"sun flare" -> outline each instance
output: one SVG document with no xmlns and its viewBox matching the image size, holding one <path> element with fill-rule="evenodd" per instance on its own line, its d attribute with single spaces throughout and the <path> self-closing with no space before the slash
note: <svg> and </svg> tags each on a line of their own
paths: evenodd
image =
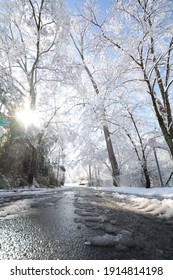
<svg viewBox="0 0 173 280">
<path fill-rule="evenodd" d="M 16 116 L 17 120 L 21 122 L 25 127 L 26 128 L 30 126 L 31 125 L 35 125 L 33 126 L 39 127 L 41 124 L 41 119 L 38 112 L 30 109 L 28 105 L 28 103 L 26 103 L 24 109 L 17 112 L 16 111 Z"/>
<path fill-rule="evenodd" d="M 26 110 L 22 110 L 16 113 L 17 119 L 26 127 L 30 126 L 31 125 L 40 126 L 40 120 L 37 112 L 36 112 L 32 110 L 28 110 L 24 109 Z"/>
</svg>

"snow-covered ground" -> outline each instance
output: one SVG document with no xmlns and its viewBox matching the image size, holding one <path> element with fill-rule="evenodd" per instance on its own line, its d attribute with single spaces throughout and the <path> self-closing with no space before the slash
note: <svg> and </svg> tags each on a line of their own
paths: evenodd
<svg viewBox="0 0 173 280">
<path fill-rule="evenodd" d="M 34 186 L 29 188 L 27 187 L 21 189 L 7 190 L 0 190 L 0 203 L 2 207 L 0 209 L 0 219 L 3 218 L 15 217 L 17 214 L 22 213 L 28 212 L 28 211 L 34 203 L 36 203 L 41 200 L 43 195 L 49 195 L 53 194 L 55 195 L 65 190 L 69 190 L 74 187 L 78 185 L 76 184 L 68 184 L 62 188 L 56 187 L 58 188 L 45 189 L 47 188 L 35 188 Z M 11 197 L 11 203 L 5 201 L 8 199 L 10 200 Z M 17 198 L 17 201 L 14 201 L 14 198 Z"/>
<path fill-rule="evenodd" d="M 108 191 L 112 197 L 118 197 L 118 198 L 123 201 L 118 203 L 120 207 L 125 208 L 131 211 L 139 212 L 144 213 L 149 213 L 153 215 L 162 217 L 163 218 L 173 218 L 173 187 L 157 188 L 145 189 L 147 188 L 127 187 L 111 187 L 109 188 L 96 188 L 102 191 L 103 197 Z"/>
<path fill-rule="evenodd" d="M 120 199 L 119 206 L 127 209 L 130 211 L 149 213 L 162 217 L 167 218 L 173 218 L 173 187 L 157 188 L 145 189 L 147 188 L 127 187 L 108 187 L 100 188 L 92 187 L 93 189 L 98 190 L 103 197 L 106 193 L 113 197 L 116 197 Z M 56 194 L 62 191 L 71 189 L 78 186 L 80 191 L 81 186 L 75 184 L 67 184 L 61 188 L 48 189 L 42 188 L 29 188 L 19 189 L 8 191 L 0 190 L 0 201 L 2 205 L 0 209 L 0 217 L 4 217 L 16 214 L 29 209 L 31 204 L 36 200 L 41 199 L 41 195 L 48 194 Z M 21 198 L 18 201 L 6 204 L 3 205 L 3 200 L 6 198 L 14 197 L 18 196 Z M 27 199 L 28 196 L 33 198 Z"/>
<path fill-rule="evenodd" d="M 61 188 L 57 187 L 58 188 L 47 188 L 49 189 L 43 188 L 37 188 L 33 186 L 34 187 L 26 187 L 17 189 L 17 188 L 13 190 L 0 190 L 0 198 L 7 197 L 23 196 L 25 196 L 23 197 L 32 195 L 34 196 L 51 193 L 56 193 L 58 191 L 67 190 L 74 187 L 78 185 L 79 184 L 67 184 Z"/>
<path fill-rule="evenodd" d="M 149 197 L 157 196 L 169 198 L 173 198 L 173 187 L 168 187 L 160 188 L 162 187 L 156 188 L 152 188 L 148 189 L 139 187 L 117 187 L 111 186 L 113 187 L 92 187 L 95 189 L 104 191 L 108 192 L 119 193 L 129 194 L 145 196 L 151 196 Z"/>
<path fill-rule="evenodd" d="M 0 218 L 10 217 L 10 219 L 13 215 L 13 217 L 20 213 L 24 213 L 30 208 L 32 201 L 31 199 L 22 199 L 24 200 L 19 200 L 19 201 L 8 204 L 6 204 L 1 208 L 0 209 Z"/>
</svg>

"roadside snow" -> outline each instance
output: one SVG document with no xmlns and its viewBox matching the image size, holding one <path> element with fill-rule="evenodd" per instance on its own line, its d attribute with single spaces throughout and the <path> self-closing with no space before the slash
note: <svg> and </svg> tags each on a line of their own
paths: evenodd
<svg viewBox="0 0 173 280">
<path fill-rule="evenodd" d="M 20 200 L 11 204 L 5 206 L 1 208 L 0 209 L 0 218 L 3 218 L 9 216 L 18 214 L 22 212 L 26 212 L 30 207 L 31 203 L 33 200 L 29 199 L 23 199 L 25 200 Z"/>
<path fill-rule="evenodd" d="M 60 192 L 65 190 L 69 190 L 75 186 L 71 184 L 72 185 L 67 185 L 62 188 L 56 187 L 58 188 L 48 188 L 50 189 L 42 188 L 35 188 L 34 186 L 29 188 L 27 187 L 20 189 L 9 190 L 3 191 L 5 190 L 0 190 L 0 201 L 1 205 L 0 212 L 0 219 L 5 218 L 10 218 L 19 214 L 22 213 L 28 212 L 28 211 L 34 203 L 42 200 L 42 196 L 44 195 L 48 195 L 60 193 Z M 46 206 L 49 206 L 54 205 L 50 202 L 46 203 Z M 18 199 L 15 203 L 13 200 L 13 198 Z M 11 201 L 10 203 L 10 199 L 11 197 Z M 8 202 L 6 202 L 7 200 L 8 198 Z"/>
<path fill-rule="evenodd" d="M 161 200 L 157 199 L 150 199 L 137 197 L 131 199 L 129 196 L 129 200 L 131 201 L 133 207 L 142 212 L 149 213 L 153 215 L 158 215 L 164 218 L 173 218 L 173 200 L 171 199 L 165 199 Z"/>
<path fill-rule="evenodd" d="M 111 186 L 113 187 L 92 187 L 93 189 L 100 190 L 104 192 L 108 192 L 119 193 L 138 195 L 145 196 L 153 197 L 154 196 L 158 196 L 168 198 L 173 198 L 173 187 L 156 188 L 152 188 L 148 189 L 139 187 L 117 187 Z"/>
<path fill-rule="evenodd" d="M 109 188 L 103 187 L 105 188 L 93 188 L 102 191 L 101 195 L 103 196 L 108 193 L 113 197 L 119 198 L 119 199 L 123 201 L 121 202 L 116 203 L 118 204 L 122 207 L 128 208 L 128 210 L 132 210 L 144 213 L 149 213 L 153 215 L 158 216 L 169 219 L 169 218 L 173 218 L 173 187 L 157 188 L 145 189 L 147 188 L 127 187 L 107 187 Z"/>
<path fill-rule="evenodd" d="M 58 188 L 48 188 L 50 189 L 42 188 L 35 188 L 34 186 L 29 188 L 27 187 L 20 189 L 22 188 L 12 190 L 8 190 L 4 191 L 5 190 L 0 190 L 0 198 L 5 197 L 5 198 L 8 197 L 25 196 L 35 196 L 41 194 L 55 193 L 59 191 L 69 190 L 70 189 L 74 187 L 74 185 L 66 185 L 61 188 L 57 187 Z"/>
<path fill-rule="evenodd" d="M 107 187 L 101 188 L 91 187 L 95 190 L 99 190 L 102 196 L 105 196 L 106 193 L 113 197 L 119 198 L 121 200 L 117 204 L 131 211 L 135 211 L 143 213 L 149 213 L 153 215 L 158 216 L 165 218 L 173 218 L 173 187 L 157 188 L 145 189 L 147 188 L 127 187 Z M 33 188 L 16 189 L 18 190 L 8 191 L 0 190 L 0 200 L 3 206 L 3 199 L 14 197 L 20 197 L 21 200 L 0 208 L 0 217 L 4 217 L 11 214 L 18 213 L 25 210 L 29 208 L 29 203 L 31 203 L 31 200 L 45 194 L 55 194 L 58 192 L 71 189 L 78 186 L 80 191 L 81 187 L 76 184 L 67 184 L 61 188 L 55 188 L 51 189 L 39 188 L 31 187 Z M 25 199 L 30 196 L 32 199 Z"/>
<path fill-rule="evenodd" d="M 126 208 L 129 211 L 139 212 L 144 214 L 148 213 L 152 215 L 157 216 L 168 219 L 173 218 L 173 188 L 157 188 L 153 189 L 137 188 L 130 188 L 132 187 L 126 188 L 125 187 L 119 188 L 115 187 L 107 188 L 96 188 L 92 187 L 95 189 L 101 191 L 101 195 L 104 197 L 108 196 L 114 198 L 118 199 L 117 205 L 122 208 Z M 135 242 L 132 242 L 131 237 L 130 239 L 130 234 L 125 234 L 123 231 L 115 235 L 107 233 L 101 236 L 99 235 L 91 238 L 85 242 L 85 245 L 102 246 L 115 246 L 120 245 L 124 246 L 124 244 L 127 246 L 136 246 Z"/>
</svg>

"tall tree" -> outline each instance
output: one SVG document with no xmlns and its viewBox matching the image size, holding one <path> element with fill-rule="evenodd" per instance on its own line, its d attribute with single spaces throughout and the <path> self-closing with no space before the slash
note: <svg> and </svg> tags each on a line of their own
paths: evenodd
<svg viewBox="0 0 173 280">
<path fill-rule="evenodd" d="M 46 83 L 48 84 L 50 80 L 57 80 L 57 84 L 62 78 L 60 73 L 55 72 L 59 70 L 59 63 L 63 56 L 61 52 L 65 45 L 64 42 L 66 37 L 68 26 L 68 17 L 64 3 L 64 1 L 59 0 L 55 1 L 20 0 L 11 0 L 7 3 L 3 3 L 1 7 L 1 14 L 2 20 L 0 28 L 0 36 L 2 44 L 3 59 L 6 59 L 5 64 L 8 74 L 12 79 L 14 88 L 21 94 L 24 103 L 28 103 L 30 112 L 38 110 L 37 104 L 40 97 L 45 90 Z M 33 179 L 37 172 L 37 146 L 41 140 L 39 136 L 39 140 L 33 123 L 27 129 L 25 134 L 28 147 L 26 155 L 28 165 L 26 169 L 28 183 L 32 185 Z M 47 86 L 47 94 L 49 95 L 51 92 Z M 19 107 L 23 105 L 20 103 Z"/>
<path fill-rule="evenodd" d="M 74 28 L 72 33 L 71 34 L 71 38 L 77 52 L 81 60 L 82 64 L 83 67 L 89 79 L 91 84 L 94 91 L 94 96 L 95 94 L 97 99 L 101 98 L 100 95 L 104 95 L 105 93 L 105 89 L 101 89 L 101 87 L 96 77 L 97 76 L 99 75 L 98 72 L 95 76 L 94 72 L 97 72 L 101 71 L 101 68 L 97 71 L 95 66 L 94 64 L 90 70 L 90 68 L 89 64 L 91 65 L 92 55 L 93 57 L 94 52 L 91 48 L 91 39 L 88 38 L 88 31 L 92 32 L 91 27 L 90 29 L 90 24 L 84 21 L 80 21 L 79 18 L 75 23 L 79 25 L 75 28 Z M 100 115 L 102 123 L 107 149 L 112 171 L 113 184 L 114 186 L 118 186 L 120 173 L 119 172 L 118 164 L 114 151 L 112 143 L 111 137 L 106 119 L 106 108 L 103 100 L 102 104 L 96 106 L 100 107 L 101 115 Z M 99 58 L 95 57 L 94 60 L 98 59 Z M 90 33 L 89 37 L 91 38 L 91 33 Z"/>
<path fill-rule="evenodd" d="M 172 12 L 173 6 L 173 2 L 169 0 L 150 1 L 146 0 L 130 1 L 119 0 L 112 2 L 109 16 L 104 22 L 100 23 L 95 10 L 90 2 L 86 2 L 87 14 L 83 14 L 83 17 L 93 24 L 98 30 L 97 39 L 102 38 L 102 44 L 113 47 L 114 51 L 119 55 L 123 55 L 128 63 L 133 65 L 135 78 L 142 82 L 145 82 L 146 86 L 145 91 L 150 95 L 154 111 L 161 130 L 168 146 L 171 154 L 173 157 L 173 129 L 172 112 L 170 94 L 173 82 L 172 68 L 173 56 L 173 36 L 172 38 L 173 27 L 172 23 L 173 17 Z"/>
</svg>

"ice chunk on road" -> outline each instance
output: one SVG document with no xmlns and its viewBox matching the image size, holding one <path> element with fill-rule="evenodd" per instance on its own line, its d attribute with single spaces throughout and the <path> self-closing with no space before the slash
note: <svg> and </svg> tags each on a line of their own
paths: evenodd
<svg viewBox="0 0 173 280">
<path fill-rule="evenodd" d="M 107 234 L 107 233 L 101 236 L 101 235 L 96 236 L 85 242 L 85 245 L 103 246 L 114 246 L 116 245 L 121 241 L 125 240 L 130 234 L 131 233 L 125 230 L 122 230 L 120 233 L 115 236 L 116 235 Z"/>
<path fill-rule="evenodd" d="M 89 245 L 102 246 L 115 246 L 117 242 L 121 238 L 118 234 L 118 237 L 113 235 L 108 234 L 104 234 L 106 235 L 100 236 L 101 235 L 92 238 L 88 241 L 85 242 L 85 245 Z"/>
</svg>

